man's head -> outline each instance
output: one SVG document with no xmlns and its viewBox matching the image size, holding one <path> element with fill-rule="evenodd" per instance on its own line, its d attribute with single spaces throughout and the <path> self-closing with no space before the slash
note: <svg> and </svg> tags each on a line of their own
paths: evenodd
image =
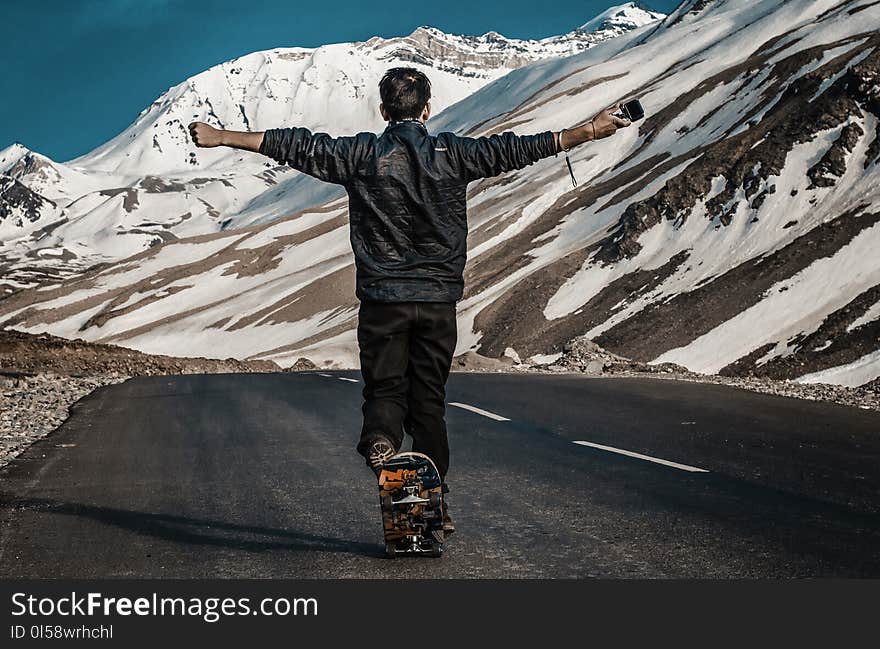
<svg viewBox="0 0 880 649">
<path fill-rule="evenodd" d="M 384 75 L 379 84 L 381 103 L 379 108 L 383 118 L 387 121 L 392 121 L 408 119 L 417 119 L 425 122 L 430 115 L 430 106 L 431 88 L 429 79 L 421 72 L 413 68 L 398 67 L 389 69 Z"/>
</svg>

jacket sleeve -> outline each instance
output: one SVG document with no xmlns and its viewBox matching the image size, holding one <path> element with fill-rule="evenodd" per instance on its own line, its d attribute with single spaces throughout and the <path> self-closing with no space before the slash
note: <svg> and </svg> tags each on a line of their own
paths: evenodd
<svg viewBox="0 0 880 649">
<path fill-rule="evenodd" d="M 519 136 L 511 132 L 476 138 L 457 138 L 462 175 L 469 181 L 492 176 L 516 169 L 520 169 L 541 159 L 557 153 L 555 141 L 552 130 L 534 135 Z"/>
<path fill-rule="evenodd" d="M 275 159 L 279 164 L 285 164 L 321 180 L 344 185 L 358 171 L 369 148 L 366 133 L 355 136 L 334 138 L 325 133 L 312 133 L 307 128 L 274 128 L 265 131 L 259 153 Z"/>
</svg>

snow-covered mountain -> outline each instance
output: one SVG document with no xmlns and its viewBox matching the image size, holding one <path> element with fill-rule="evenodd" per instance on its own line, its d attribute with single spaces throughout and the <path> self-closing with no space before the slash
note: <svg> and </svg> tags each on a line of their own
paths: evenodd
<svg viewBox="0 0 880 649">
<path fill-rule="evenodd" d="M 408 64 L 427 71 L 432 82 L 435 114 L 515 68 L 543 59 L 571 55 L 663 16 L 628 3 L 615 8 L 615 17 L 544 40 L 516 40 L 492 32 L 479 36 L 457 36 L 424 26 L 404 38 L 373 38 L 366 42 L 333 44 L 315 48 L 278 48 L 251 54 L 217 65 L 173 87 L 146 108 L 126 130 L 93 151 L 66 163 L 57 163 L 17 143 L 0 152 L 0 178 L 5 178 L 0 195 L 0 291 L 9 291 L 82 271 L 97 263 L 111 263 L 165 241 L 267 221 L 338 196 L 338 188 L 322 186 L 268 160 L 227 149 L 196 149 L 190 141 L 186 125 L 195 119 L 237 130 L 257 130 L 286 125 L 306 125 L 313 130 L 338 134 L 382 130 L 377 83 L 386 68 Z"/>
<path fill-rule="evenodd" d="M 602 24 L 595 30 L 577 29 L 565 35 L 533 41 L 510 39 L 494 32 L 475 37 L 452 35 L 430 27 L 420 27 L 407 37 L 387 39 L 376 37 L 362 43 L 341 43 L 315 48 L 285 48 L 253 53 L 215 66 L 171 89 L 142 112 L 131 126 L 101 147 L 68 163 L 73 169 L 142 175 L 188 174 L 194 169 L 230 169 L 237 154 L 223 149 L 193 150 L 185 125 L 197 118 L 228 129 L 253 130 L 272 124 L 308 124 L 314 130 L 337 134 L 382 130 L 384 123 L 377 109 L 379 102 L 377 81 L 388 67 L 404 64 L 423 69 L 430 75 L 433 93 L 432 107 L 437 113 L 512 70 L 537 60 L 574 54 L 634 27 L 647 13 L 636 9 L 635 20 L 628 20 L 629 27 Z"/>
<path fill-rule="evenodd" d="M 471 184 L 469 253 L 466 294 L 460 305 L 459 351 L 552 360 L 573 337 L 587 333 L 604 347 L 641 360 L 673 361 L 702 372 L 747 373 L 857 385 L 880 377 L 880 49 L 880 7 L 875 0 L 687 0 L 662 20 L 650 22 L 571 56 L 536 61 L 497 78 L 433 117 L 428 128 L 478 136 L 510 129 L 524 134 L 571 125 L 618 101 L 639 96 L 647 118 L 611 138 L 587 144 L 571 152 L 579 187 L 572 187 L 562 158 L 551 158 L 517 172 Z M 123 344 L 152 353 L 270 358 L 286 365 L 302 354 L 322 364 L 355 365 L 355 306 L 345 200 L 338 194 L 322 195 L 297 172 L 264 166 L 274 184 L 236 209 L 243 226 L 170 242 L 68 281 L 19 292 L 0 302 L 0 322 L 21 329 Z M 247 156 L 239 165 L 265 165 L 261 156 Z M 113 199 L 131 206 L 134 198 L 122 192 Z M 214 195 L 211 207 L 231 210 Z M 241 191 L 227 187 L 230 204 Z"/>
</svg>

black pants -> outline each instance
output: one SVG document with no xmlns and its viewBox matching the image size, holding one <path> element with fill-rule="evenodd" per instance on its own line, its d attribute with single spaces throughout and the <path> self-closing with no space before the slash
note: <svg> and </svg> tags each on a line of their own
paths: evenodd
<svg viewBox="0 0 880 649">
<path fill-rule="evenodd" d="M 363 427 L 357 449 L 364 456 L 375 437 L 387 437 L 399 451 L 405 432 L 413 438 L 413 451 L 425 453 L 435 462 L 442 477 L 446 475 L 449 464 L 449 453 L 445 420 L 445 388 L 457 339 L 455 302 L 389 302 L 361 301 L 357 333 L 360 350 L 360 364 L 364 382 Z"/>
</svg>

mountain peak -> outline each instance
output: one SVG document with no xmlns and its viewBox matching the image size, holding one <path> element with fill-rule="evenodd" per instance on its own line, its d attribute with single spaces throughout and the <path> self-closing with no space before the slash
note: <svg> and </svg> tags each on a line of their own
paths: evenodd
<svg viewBox="0 0 880 649">
<path fill-rule="evenodd" d="M 16 178 L 44 167 L 50 167 L 54 164 L 52 160 L 38 153 L 31 150 L 18 141 L 0 151 L 0 174 L 8 175 Z"/>
<path fill-rule="evenodd" d="M 25 155 L 33 152 L 20 142 L 16 141 L 14 143 L 0 151 L 0 168 L 9 163 L 13 163 Z"/>
<path fill-rule="evenodd" d="M 610 7 L 579 27 L 577 31 L 586 32 L 591 32 L 615 28 L 628 30 L 637 28 L 650 23 L 664 18 L 665 14 L 651 10 L 641 2 L 628 2 L 623 4 Z"/>
<path fill-rule="evenodd" d="M 440 35 L 445 36 L 448 34 L 441 29 L 428 25 L 421 25 L 414 30 L 409 36 L 413 36 L 421 34 L 436 35 Z"/>
</svg>

